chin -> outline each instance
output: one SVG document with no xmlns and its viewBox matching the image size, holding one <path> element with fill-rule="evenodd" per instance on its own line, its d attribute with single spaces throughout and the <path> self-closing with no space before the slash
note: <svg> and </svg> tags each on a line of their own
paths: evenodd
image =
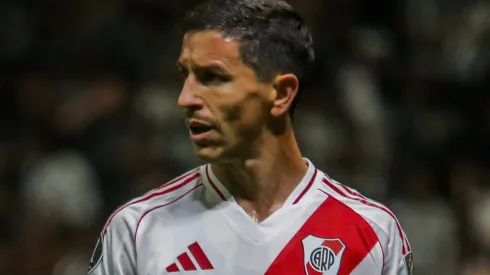
<svg viewBox="0 0 490 275">
<path fill-rule="evenodd" d="M 205 147 L 195 146 L 195 154 L 198 159 L 208 162 L 212 163 L 215 162 L 219 162 L 223 160 L 223 149 L 219 147 Z"/>
</svg>

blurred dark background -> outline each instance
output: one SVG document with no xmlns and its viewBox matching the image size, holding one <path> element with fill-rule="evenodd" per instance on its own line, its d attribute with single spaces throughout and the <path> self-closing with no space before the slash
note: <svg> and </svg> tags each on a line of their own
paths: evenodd
<svg viewBox="0 0 490 275">
<path fill-rule="evenodd" d="M 104 221 L 117 206 L 200 164 L 195 158 L 183 122 L 183 113 L 175 107 L 182 80 L 175 66 L 180 49 L 181 37 L 178 23 L 186 10 L 201 1 L 127 0 L 2 0 L 0 6 L 0 275 L 86 275 L 88 261 Z M 314 37 L 318 60 L 313 77 L 305 87 L 295 119 L 296 130 L 304 155 L 333 177 L 390 206 L 398 216 L 413 247 L 417 274 L 490 274 L 490 0 L 290 0 L 310 24 Z"/>
</svg>

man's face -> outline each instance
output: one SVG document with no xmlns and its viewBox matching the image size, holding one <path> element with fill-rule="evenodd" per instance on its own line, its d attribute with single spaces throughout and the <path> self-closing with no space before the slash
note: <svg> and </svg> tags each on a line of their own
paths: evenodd
<svg viewBox="0 0 490 275">
<path fill-rule="evenodd" d="M 250 151 L 254 144 L 259 141 L 269 117 L 274 88 L 272 83 L 265 84 L 258 81 L 253 70 L 242 62 L 239 52 L 239 46 L 236 41 L 225 38 L 218 33 L 210 31 L 188 34 L 184 37 L 182 49 L 178 64 L 186 78 L 177 105 L 186 110 L 187 116 L 186 122 L 189 128 L 190 136 L 195 146 L 197 156 L 201 159 L 209 161 L 227 161 L 240 158 L 252 153 Z"/>
</svg>

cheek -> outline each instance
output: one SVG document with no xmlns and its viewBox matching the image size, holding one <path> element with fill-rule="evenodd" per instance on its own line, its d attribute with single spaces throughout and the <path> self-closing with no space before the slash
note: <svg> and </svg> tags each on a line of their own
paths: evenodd
<svg viewBox="0 0 490 275">
<path fill-rule="evenodd" d="M 257 87 L 242 88 L 247 87 L 247 83 L 241 83 L 241 88 L 237 88 L 237 85 L 233 85 L 207 93 L 205 97 L 208 107 L 219 124 L 222 131 L 225 135 L 239 135 L 247 136 L 257 134 L 257 131 L 261 129 L 267 118 L 267 106 L 265 98 L 261 94 Z"/>
<path fill-rule="evenodd" d="M 259 98 L 248 96 L 242 100 L 235 102 L 232 104 L 222 105 L 219 112 L 223 115 L 222 120 L 226 127 L 231 127 L 234 132 L 242 134 L 247 136 L 250 134 L 254 134 L 262 128 L 263 123 L 265 123 L 265 111 L 264 104 Z"/>
<path fill-rule="evenodd" d="M 207 107 L 208 107 L 210 112 L 212 112 L 215 119 L 222 123 L 226 123 L 228 124 L 233 123 L 242 119 L 242 103 L 244 102 L 245 98 L 244 94 L 239 90 L 233 88 L 235 87 L 226 85 L 218 89 L 211 90 L 207 93 L 203 93 L 202 97 L 206 103 Z"/>
</svg>

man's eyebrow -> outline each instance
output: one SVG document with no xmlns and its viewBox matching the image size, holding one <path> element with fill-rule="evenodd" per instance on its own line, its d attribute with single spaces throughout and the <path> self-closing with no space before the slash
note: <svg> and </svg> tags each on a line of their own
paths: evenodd
<svg viewBox="0 0 490 275">
<path fill-rule="evenodd" d="M 208 70 L 218 74 L 227 74 L 229 73 L 228 70 L 227 70 L 221 66 L 217 64 L 210 64 L 208 65 L 202 66 L 196 65 L 196 69 L 199 70 Z"/>
<path fill-rule="evenodd" d="M 212 64 L 206 65 L 198 65 L 194 63 L 191 67 L 190 70 L 201 70 L 199 71 L 208 70 L 218 74 L 230 74 L 229 70 L 218 64 L 210 63 Z M 189 69 L 187 65 L 181 61 L 177 61 L 177 67 L 181 70 L 185 70 Z"/>
</svg>

